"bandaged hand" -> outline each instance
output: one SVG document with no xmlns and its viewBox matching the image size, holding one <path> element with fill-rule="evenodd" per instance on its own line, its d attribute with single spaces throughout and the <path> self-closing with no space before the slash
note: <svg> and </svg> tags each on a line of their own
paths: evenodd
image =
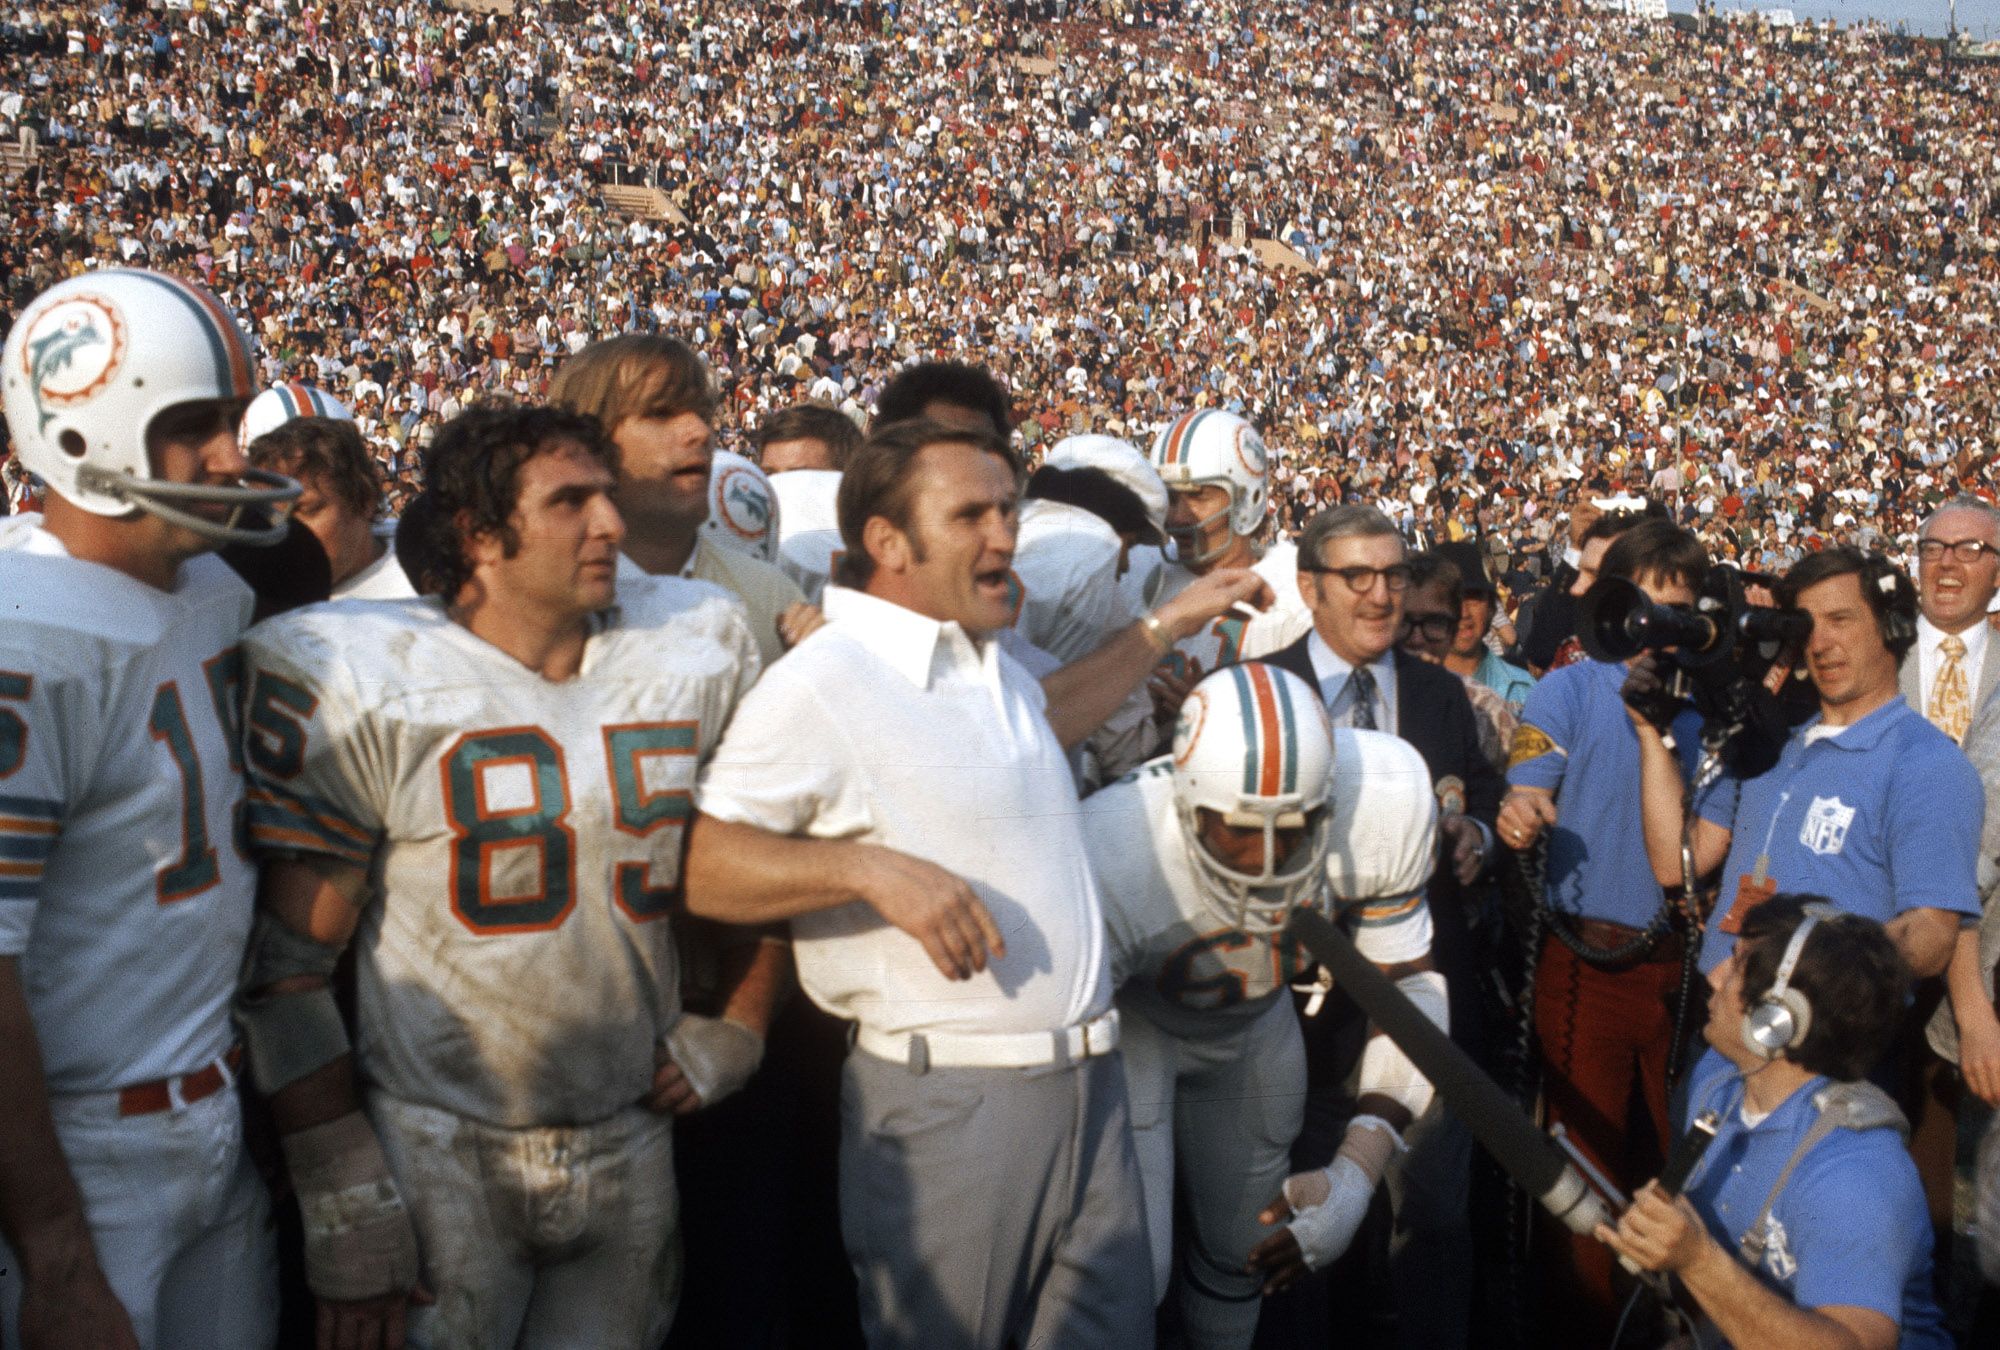
<svg viewBox="0 0 2000 1350">
<path fill-rule="evenodd" d="M 711 1106 L 741 1089 L 758 1070 L 764 1051 L 764 1039 L 755 1030 L 735 1020 L 684 1013 L 666 1039 L 665 1050 L 703 1106 Z"/>
</svg>

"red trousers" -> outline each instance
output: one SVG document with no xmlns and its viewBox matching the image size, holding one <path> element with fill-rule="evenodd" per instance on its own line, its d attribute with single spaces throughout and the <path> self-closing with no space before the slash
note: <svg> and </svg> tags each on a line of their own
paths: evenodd
<svg viewBox="0 0 2000 1350">
<path fill-rule="evenodd" d="M 1555 938 L 1545 941 L 1535 979 L 1535 1022 L 1541 1057 L 1543 1097 L 1549 1125 L 1560 1123 L 1586 1156 L 1627 1195 L 1658 1173 L 1668 1139 L 1666 1083 L 1680 960 L 1657 960 L 1615 970 L 1591 967 Z M 1608 1343 L 1616 1325 L 1620 1297 L 1613 1289 L 1614 1253 L 1601 1243 L 1552 1223 L 1542 1226 L 1549 1240 L 1541 1245 L 1542 1329 L 1550 1346 L 1602 1346 Z M 1635 1088 L 1651 1123 L 1651 1139 L 1633 1137 L 1632 1110 Z"/>
</svg>

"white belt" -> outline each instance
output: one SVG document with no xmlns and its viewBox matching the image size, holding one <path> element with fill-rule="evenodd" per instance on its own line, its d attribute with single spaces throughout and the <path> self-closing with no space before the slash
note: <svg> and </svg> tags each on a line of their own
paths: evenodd
<svg viewBox="0 0 2000 1350">
<path fill-rule="evenodd" d="M 977 1067 L 994 1068 L 1029 1068 L 1073 1063 L 1114 1051 L 1119 1045 L 1119 1023 L 1117 1009 L 1111 1009 L 1089 1022 L 1056 1030 L 1024 1033 L 890 1033 L 859 1026 L 855 1044 L 871 1055 L 895 1063 L 906 1063 L 914 1074 L 933 1068 Z"/>
</svg>

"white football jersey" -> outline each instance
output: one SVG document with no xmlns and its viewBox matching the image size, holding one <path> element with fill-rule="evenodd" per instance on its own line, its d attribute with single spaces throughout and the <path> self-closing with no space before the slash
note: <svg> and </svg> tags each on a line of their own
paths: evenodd
<svg viewBox="0 0 2000 1350">
<path fill-rule="evenodd" d="M 1312 629 L 1312 616 L 1299 590 L 1296 546 L 1288 540 L 1271 545 L 1251 569 L 1265 579 L 1274 594 L 1270 608 L 1251 618 L 1236 614 L 1222 616 L 1197 633 L 1181 641 L 1162 664 L 1175 668 L 1184 678 L 1197 679 L 1230 664 L 1268 656 L 1305 636 Z M 1196 575 L 1178 563 L 1167 561 L 1157 573 L 1150 606 L 1154 607 L 1178 594 L 1196 579 Z"/>
<path fill-rule="evenodd" d="M 810 603 L 818 604 L 843 546 L 839 531 L 836 502 L 842 474 L 838 471 L 801 469 L 772 475 L 768 481 L 779 502 L 779 566 L 801 587 Z"/>
<path fill-rule="evenodd" d="M 1171 757 L 1160 757 L 1083 802 L 1084 836 L 1104 899 L 1114 983 L 1120 1008 L 1141 1014 L 1171 1035 L 1189 1037 L 1233 1034 L 1264 1011 L 1271 999 L 1308 973 L 1313 960 L 1287 936 L 1246 934 L 1228 923 L 1202 898 L 1187 838 L 1175 808 Z M 1420 755 L 1386 732 L 1336 731 L 1335 789 L 1328 855 L 1328 891 L 1335 915 L 1368 958 L 1387 964 L 1416 958 L 1429 950 L 1431 925 L 1422 891 L 1435 857 L 1435 802 Z"/>
<path fill-rule="evenodd" d="M 317 853 L 372 870 L 376 893 L 356 935 L 359 1022 L 356 1053 L 364 1078 L 399 1097 L 507 1128 L 591 1123 L 640 1100 L 652 1082 L 655 1046 L 681 1012 L 670 909 L 678 904 L 679 868 L 696 775 L 759 669 L 741 607 L 712 586 L 676 577 L 620 583 L 619 606 L 589 640 L 579 675 L 552 683 L 446 617 L 439 601 L 341 602 L 311 607 L 258 625 L 245 639 L 249 678 L 245 746 L 252 772 L 251 837 L 259 851 Z"/>
<path fill-rule="evenodd" d="M 248 587 L 219 559 L 205 554 L 183 565 L 175 592 L 164 593 L 109 568 L 71 558 L 53 536 L 24 524 L 0 551 L 0 934 L 0 954 L 17 955 L 50 1090 L 59 1093 L 99 1092 L 195 1071 L 225 1055 L 234 1039 L 228 1011 L 251 920 L 256 878 L 239 834 L 244 789 L 235 730 L 241 679 L 239 642 L 254 603 Z"/>
</svg>

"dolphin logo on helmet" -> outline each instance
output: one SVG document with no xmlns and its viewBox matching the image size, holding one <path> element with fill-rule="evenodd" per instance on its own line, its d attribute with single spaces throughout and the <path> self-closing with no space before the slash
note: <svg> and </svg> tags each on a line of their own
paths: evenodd
<svg viewBox="0 0 2000 1350">
<path fill-rule="evenodd" d="M 252 363 L 248 343 L 233 317 L 208 290 L 172 275 L 140 269 L 112 268 L 87 273 L 50 287 L 28 304 L 8 334 L 0 361 L 0 396 L 21 462 L 62 499 L 101 517 L 125 517 L 142 510 L 218 544 L 274 545 L 287 533 L 286 506 L 300 495 L 300 485 L 275 473 L 247 468 L 234 483 L 178 482 L 156 477 L 146 437 L 158 416 L 189 403 L 242 401 L 250 398 Z"/>
</svg>

